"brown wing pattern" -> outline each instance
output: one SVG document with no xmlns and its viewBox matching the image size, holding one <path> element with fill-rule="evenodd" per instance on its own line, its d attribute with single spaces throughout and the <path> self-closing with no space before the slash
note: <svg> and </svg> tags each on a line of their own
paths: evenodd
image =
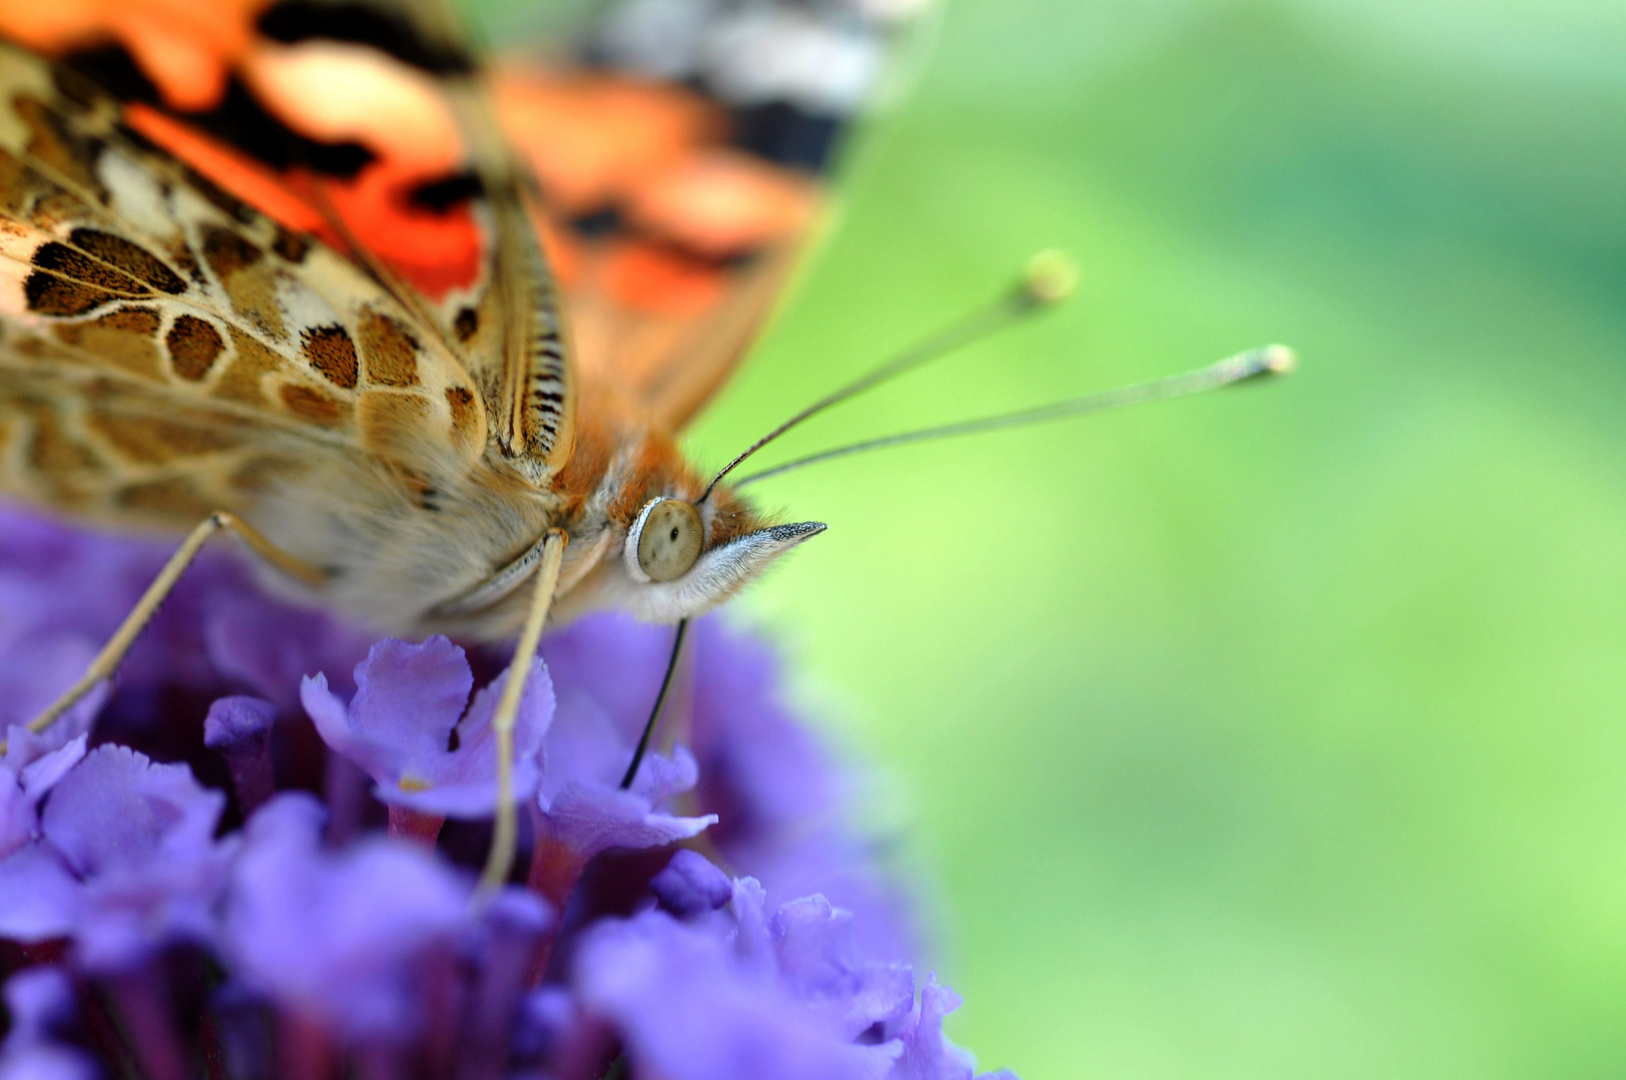
<svg viewBox="0 0 1626 1080">
<path fill-rule="evenodd" d="M 483 76 L 443 4 L 315 0 L 163 9 L 133 22 L 124 5 L 93 0 L 80 6 L 91 14 L 70 29 L 23 6 L 0 6 L 0 30 L 58 54 L 66 64 L 113 93 L 137 130 L 287 228 L 311 232 L 343 251 L 417 320 L 418 329 L 471 374 L 485 410 L 491 450 L 536 482 L 555 471 L 570 452 L 573 398 L 552 277 L 531 225 L 527 187 L 493 121 Z M 191 56 L 191 66 L 177 72 L 163 60 L 178 51 Z"/>
<path fill-rule="evenodd" d="M 476 457 L 486 446 L 485 419 L 470 376 L 411 312 L 329 247 L 274 221 L 157 149 L 125 125 L 120 104 L 67 71 L 11 46 L 0 46 L 0 415 L 4 416 L 4 486 L 13 493 L 85 514 L 178 527 L 195 522 L 199 509 L 245 507 L 261 485 L 299 461 L 318 465 L 322 453 L 369 455 L 398 468 L 408 494 L 426 471 Z"/>
<path fill-rule="evenodd" d="M 525 223 L 533 220 L 556 267 L 577 365 L 600 401 L 618 400 L 670 430 L 683 426 L 724 381 L 773 308 L 817 219 L 832 145 L 865 100 L 911 0 L 734 0 L 630 0 L 602 5 L 569 59 L 505 67 L 498 78 L 497 121 L 540 184 L 539 211 L 479 101 L 480 71 L 439 4 L 357 0 L 243 0 L 191 7 L 137 0 L 86 0 L 48 19 L 33 5 L 0 3 L 0 32 L 61 59 L 56 69 L 13 49 L 2 56 L 0 286 L 6 333 L 0 367 L 7 487 L 52 502 L 119 513 L 132 477 L 164 485 L 178 508 L 250 494 L 277 463 L 320 447 L 398 462 L 407 487 L 426 485 L 422 470 L 484 445 L 539 482 L 570 454 L 575 394 L 550 272 Z M 182 413 L 211 436 L 178 434 L 135 470 L 127 447 L 80 415 L 94 391 L 127 430 Z"/>
<path fill-rule="evenodd" d="M 448 341 L 457 341 L 465 364 L 480 384 L 490 421 L 491 449 L 538 484 L 562 467 L 573 446 L 575 396 L 552 272 L 537 236 L 529 180 L 502 136 L 484 69 L 468 46 L 455 12 L 440 0 L 289 0 L 265 7 L 254 24 L 264 41 L 236 64 L 249 88 L 296 138 L 342 133 L 364 161 L 352 182 L 335 167 L 321 180 L 325 191 L 348 190 L 349 206 L 334 200 L 340 221 L 359 239 L 358 249 L 376 254 L 391 279 L 401 268 L 415 304 L 435 313 Z M 428 253 L 420 249 L 427 216 L 437 216 L 444 244 Z M 370 106 L 380 102 L 400 115 L 382 117 Z M 348 98 L 358 85 L 364 88 L 362 108 Z"/>
</svg>

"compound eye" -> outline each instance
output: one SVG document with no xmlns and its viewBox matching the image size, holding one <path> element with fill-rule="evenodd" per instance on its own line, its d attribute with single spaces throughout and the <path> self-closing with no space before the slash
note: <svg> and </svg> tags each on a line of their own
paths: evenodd
<svg viewBox="0 0 1626 1080">
<path fill-rule="evenodd" d="M 670 581 L 686 573 L 698 560 L 703 544 L 703 525 L 698 510 L 691 504 L 680 499 L 665 498 L 652 501 L 640 515 L 629 538 L 629 546 L 634 547 L 638 567 L 651 581 L 660 582 Z"/>
</svg>

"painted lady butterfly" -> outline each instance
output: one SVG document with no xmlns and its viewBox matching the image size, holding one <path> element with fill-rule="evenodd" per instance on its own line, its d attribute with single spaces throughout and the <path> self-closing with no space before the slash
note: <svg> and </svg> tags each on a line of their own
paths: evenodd
<svg viewBox="0 0 1626 1080">
<path fill-rule="evenodd" d="M 106 0 L 47 5 L 10 0 L 0 10 L 0 220 L 0 491 L 85 521 L 192 533 L 90 673 L 40 724 L 110 673 L 205 538 L 223 526 L 239 531 L 269 567 L 268 581 L 393 633 L 440 631 L 486 640 L 521 633 L 521 654 L 533 653 L 543 622 L 610 605 L 679 625 L 728 597 L 823 525 L 768 523 L 727 485 L 701 476 L 679 453 L 673 438 L 722 384 L 765 320 L 820 212 L 824 169 L 843 127 L 870 95 L 914 6 L 905 0 L 737 0 L 629 0 L 604 7 L 573 49 L 496 69 L 479 63 L 450 12 L 429 0 L 225 0 L 212 4 Z M 513 848 L 512 811 L 503 798 L 491 878 L 503 877 Z M 512 678 L 497 723 L 499 754 L 524 681 Z"/>
</svg>

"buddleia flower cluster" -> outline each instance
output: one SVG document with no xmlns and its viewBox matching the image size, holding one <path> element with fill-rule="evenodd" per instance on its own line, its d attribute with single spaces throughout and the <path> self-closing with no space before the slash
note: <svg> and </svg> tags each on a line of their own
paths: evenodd
<svg viewBox="0 0 1626 1080">
<path fill-rule="evenodd" d="M 781 704 L 778 663 L 768 646 L 712 617 L 694 625 L 668 713 L 679 738 L 645 759 L 629 787 L 620 784 L 670 651 L 672 630 L 599 615 L 546 638 L 527 685 L 518 722 L 516 788 L 524 808 L 520 863 L 510 884 L 489 895 L 475 888 L 496 793 L 490 719 L 505 677 L 503 655 L 444 640 L 376 642 L 331 618 L 268 600 L 229 557 L 208 557 L 190 573 L 130 656 L 113 688 L 102 687 L 42 736 L 20 726 L 77 676 L 156 571 L 165 552 L 147 543 L 102 538 L 0 509 L 0 724 L 9 732 L 0 768 L 0 952 L 8 1026 L 0 1051 L 0 1078 L 192 1080 L 504 1078 L 679 1080 L 970 1080 L 974 1066 L 941 1030 L 959 999 L 920 968 L 905 895 L 847 821 L 853 790 L 829 750 Z"/>
</svg>

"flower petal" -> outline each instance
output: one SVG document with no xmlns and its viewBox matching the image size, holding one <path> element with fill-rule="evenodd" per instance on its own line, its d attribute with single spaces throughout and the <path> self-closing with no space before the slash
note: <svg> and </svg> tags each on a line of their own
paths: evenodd
<svg viewBox="0 0 1626 1080">
<path fill-rule="evenodd" d="M 718 820 L 716 815 L 681 817 L 652 811 L 649 800 L 638 794 L 601 785 L 573 783 L 565 788 L 541 816 L 545 834 L 581 856 L 588 857 L 613 848 L 643 848 L 659 846 L 695 836 Z"/>
<path fill-rule="evenodd" d="M 38 942 L 67 935 L 74 926 L 82 907 L 83 889 L 55 852 L 45 845 L 32 843 L 0 862 L 0 935 L 24 942 Z"/>
<path fill-rule="evenodd" d="M 876 1080 L 888 1076 L 899 1045 L 863 1046 L 852 1043 L 810 1011 L 800 1008 L 777 987 L 735 966 L 723 937 L 678 922 L 661 912 L 647 912 L 632 919 L 602 923 L 584 939 L 575 964 L 575 981 L 586 1008 L 612 1020 L 620 1031 L 636 1074 L 650 1073 L 671 1080 Z"/>
<path fill-rule="evenodd" d="M 406 756 L 446 752 L 450 734 L 464 712 L 474 680 L 463 650 L 442 636 L 432 636 L 417 646 L 390 638 L 375 644 L 353 673 L 358 690 L 349 708 L 351 724 L 356 733 L 396 747 Z"/>
<path fill-rule="evenodd" d="M 201 856 L 213 845 L 213 834 L 225 804 L 224 796 L 199 785 L 185 765 L 154 764 L 145 755 L 110 743 L 93 750 L 57 784 L 42 816 L 42 833 L 77 873 L 86 877 L 102 873 L 147 868 L 157 859 L 169 860 Z"/>
<path fill-rule="evenodd" d="M 249 819 L 243 850 L 235 865 L 224 917 L 223 945 L 235 972 L 247 985 L 301 1015 L 323 1017 L 344 1039 L 408 1041 L 420 1033 L 429 997 L 446 989 L 435 985 L 424 962 L 436 949 L 451 950 L 459 936 L 476 931 L 468 911 L 469 885 L 429 852 L 404 842 L 370 839 L 333 854 L 320 846 L 323 808 L 308 796 L 285 793 L 267 803 Z"/>
<path fill-rule="evenodd" d="M 459 748 L 415 759 L 411 786 L 380 784 L 374 794 L 384 802 L 407 806 L 420 812 L 459 818 L 491 817 L 496 805 L 495 739 L 490 724 L 508 678 L 506 670 L 497 680 L 477 692 L 467 715 L 458 723 Z M 540 779 L 538 756 L 546 731 L 553 718 L 555 701 L 548 673 L 540 658 L 532 664 L 515 722 L 513 737 L 513 788 L 515 800 L 527 800 L 536 792 Z"/>
<path fill-rule="evenodd" d="M 43 754 L 24 767 L 20 779 L 22 787 L 27 797 L 36 804 L 76 765 L 86 756 L 88 735 L 81 734 L 57 748 Z"/>
<path fill-rule="evenodd" d="M 733 886 L 726 874 L 698 852 L 680 848 L 661 872 L 651 880 L 651 889 L 666 910 L 681 918 L 691 917 L 715 910 L 728 903 L 733 894 Z"/>
</svg>

